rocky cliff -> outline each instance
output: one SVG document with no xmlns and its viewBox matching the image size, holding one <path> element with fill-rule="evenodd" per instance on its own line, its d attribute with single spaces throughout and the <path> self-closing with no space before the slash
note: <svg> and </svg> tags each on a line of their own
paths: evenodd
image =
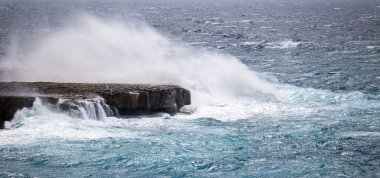
<svg viewBox="0 0 380 178">
<path fill-rule="evenodd" d="M 177 113 L 182 106 L 191 104 L 191 97 L 189 91 L 176 85 L 146 85 L 124 84 L 102 84 L 80 83 L 61 83 L 39 82 L 0 82 L 0 128 L 2 128 L 5 121 L 11 120 L 16 111 L 24 107 L 32 107 L 34 100 L 38 97 L 44 103 L 57 106 L 62 111 L 69 110 L 74 108 L 81 104 L 79 100 L 90 99 L 99 97 L 103 99 L 101 104 L 106 105 L 111 108 L 109 112 L 105 113 L 107 115 L 117 115 L 144 114 L 156 112 L 166 112 L 172 114 Z M 65 101 L 58 103 L 60 99 Z"/>
</svg>

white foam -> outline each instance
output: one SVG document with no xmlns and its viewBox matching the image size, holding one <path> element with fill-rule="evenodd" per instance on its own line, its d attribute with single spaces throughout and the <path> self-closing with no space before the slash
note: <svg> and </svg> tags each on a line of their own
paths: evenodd
<svg viewBox="0 0 380 178">
<path fill-rule="evenodd" d="M 182 109 L 186 112 L 172 116 L 165 114 L 159 114 L 151 116 L 138 116 L 126 119 L 111 117 L 106 117 L 101 120 L 75 118 L 65 114 L 54 112 L 50 110 L 40 102 L 36 101 L 32 108 L 19 111 L 11 124 L 7 123 L 8 130 L 0 130 L 0 145 L 19 144 L 27 144 L 33 142 L 37 142 L 43 139 L 55 139 L 86 140 L 101 139 L 110 137 L 115 138 L 144 139 L 146 135 L 155 130 L 164 128 L 167 130 L 197 132 L 201 131 L 197 125 L 192 124 L 192 120 L 200 118 L 212 118 L 224 122 L 231 122 L 243 119 L 272 119 L 273 121 L 287 119 L 303 119 L 315 115 L 321 116 L 321 111 L 328 113 L 338 113 L 354 108 L 371 108 L 374 110 L 380 109 L 380 105 L 378 100 L 368 100 L 367 96 L 360 92 L 355 92 L 338 94 L 327 90 L 321 90 L 309 88 L 300 88 L 289 85 L 278 85 L 279 97 L 278 101 L 271 101 L 265 102 L 255 101 L 239 100 L 215 104 L 192 106 L 188 106 Z M 342 135 L 357 137 L 367 136 L 376 137 L 380 136 L 379 132 L 349 132 Z M 335 124 L 340 121 L 321 118 L 321 123 L 328 124 Z M 224 134 L 216 130 L 212 130 L 213 134 Z M 308 128 L 296 128 L 299 129 L 310 129 Z"/>
<path fill-rule="evenodd" d="M 380 132 L 374 132 L 362 131 L 358 131 L 356 132 L 350 132 L 342 133 L 341 135 L 344 137 L 380 137 Z"/>
<path fill-rule="evenodd" d="M 282 49 L 293 48 L 297 47 L 300 43 L 301 42 L 294 42 L 290 40 L 284 40 L 286 41 L 271 42 L 266 44 L 267 47 L 270 48 L 275 48 Z"/>
<path fill-rule="evenodd" d="M 132 120 L 125 120 L 112 117 L 106 117 L 102 120 L 86 119 L 72 117 L 64 113 L 51 111 L 45 106 L 41 102 L 38 98 L 31 108 L 24 108 L 16 113 L 14 119 L 10 122 L 6 122 L 6 129 L 0 131 L 0 145 L 17 144 L 26 144 L 38 141 L 41 139 L 54 139 L 58 138 L 62 139 L 85 140 L 99 139 L 108 137 L 112 137 L 116 138 L 120 137 L 127 138 L 135 138 L 134 133 L 128 131 L 120 132 L 128 127 L 131 127 L 135 124 L 129 124 Z"/>
<path fill-rule="evenodd" d="M 7 130 L 0 130 L 0 145 L 28 144 L 33 143 L 40 142 L 47 139 L 83 140 L 93 140 L 107 138 L 111 137 L 114 138 L 144 139 L 146 134 L 150 134 L 150 130 L 160 129 L 160 128 L 164 127 L 170 130 L 190 130 L 195 129 L 179 122 L 168 114 L 157 114 L 153 116 L 149 116 L 123 119 L 112 117 L 106 117 L 101 120 L 74 118 L 64 113 L 51 111 L 38 100 L 37 99 L 32 108 L 25 108 L 17 112 L 16 116 L 10 123 L 6 123 Z"/>
<path fill-rule="evenodd" d="M 242 23 L 247 23 L 247 24 L 252 22 L 252 20 L 248 19 L 243 20 L 239 21 Z"/>
<path fill-rule="evenodd" d="M 373 49 L 380 48 L 380 46 L 368 46 L 365 48 L 369 49 Z"/>
<path fill-rule="evenodd" d="M 250 46 L 258 44 L 256 42 L 246 41 L 248 42 L 243 42 L 242 45 Z"/>
</svg>

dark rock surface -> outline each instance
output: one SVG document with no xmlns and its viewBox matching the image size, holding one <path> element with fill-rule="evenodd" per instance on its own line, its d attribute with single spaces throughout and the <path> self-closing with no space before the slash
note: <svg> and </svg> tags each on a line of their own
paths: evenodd
<svg viewBox="0 0 380 178">
<path fill-rule="evenodd" d="M 148 85 L 126 84 L 107 84 L 77 83 L 62 83 L 40 82 L 0 82 L 0 128 L 2 128 L 5 121 L 8 121 L 12 119 L 15 112 L 24 107 L 31 107 L 36 97 L 39 97 L 44 103 L 56 104 L 59 98 L 69 99 L 73 100 L 93 97 L 98 96 L 102 97 L 108 105 L 117 108 L 120 115 L 137 114 L 143 114 L 155 112 L 166 112 L 172 114 L 178 112 L 182 106 L 191 104 L 191 97 L 189 91 L 181 87 L 174 85 Z"/>
</svg>

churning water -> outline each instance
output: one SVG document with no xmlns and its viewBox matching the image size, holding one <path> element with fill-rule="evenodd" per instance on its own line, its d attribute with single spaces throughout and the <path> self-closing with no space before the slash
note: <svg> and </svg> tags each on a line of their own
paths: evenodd
<svg viewBox="0 0 380 178">
<path fill-rule="evenodd" d="M 7 130 L 0 130 L 0 177 L 11 177 L 174 177 L 293 177 L 297 176 L 316 177 L 324 176 L 331 177 L 376 177 L 380 176 L 380 79 L 379 3 L 375 1 L 356 2 L 336 1 L 301 2 L 257 1 L 158 2 L 110 1 L 73 2 L 66 0 L 51 4 L 44 1 L 4 1 L 0 3 L 0 18 L 3 22 L 0 33 L 2 56 L 0 62 L 2 68 L 17 68 L 18 74 L 10 76 L 0 76 L 4 81 L 115 82 L 131 83 L 178 84 L 192 91 L 193 105 L 183 108 L 184 112 L 172 116 L 162 113 L 147 116 L 105 117 L 111 111 L 101 98 L 78 101 L 79 112 L 57 112 L 37 99 L 32 108 L 25 108 L 17 112 L 13 121 L 6 124 Z"/>
</svg>

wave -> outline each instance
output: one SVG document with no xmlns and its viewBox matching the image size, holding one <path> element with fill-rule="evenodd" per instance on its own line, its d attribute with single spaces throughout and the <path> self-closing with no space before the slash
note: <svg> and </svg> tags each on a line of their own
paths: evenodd
<svg viewBox="0 0 380 178">
<path fill-rule="evenodd" d="M 380 108 L 380 102 L 377 97 L 359 92 L 342 93 L 338 93 L 327 90 L 323 90 L 310 88 L 301 88 L 289 85 L 279 84 L 275 86 L 279 92 L 279 99 L 275 101 L 262 102 L 260 101 L 253 101 L 249 102 L 245 101 L 204 105 L 186 109 L 194 109 L 191 114 L 185 113 L 180 113 L 173 116 L 163 113 L 159 113 L 154 115 L 130 116 L 126 119 L 121 117 L 105 117 L 101 119 L 86 117 L 59 112 L 55 112 L 47 106 L 36 100 L 32 108 L 25 108 L 21 110 L 16 114 L 16 118 L 7 124 L 8 130 L 1 131 L 0 138 L 2 145 L 17 144 L 26 144 L 32 142 L 37 142 L 43 139 L 54 139 L 58 138 L 72 140 L 88 140 L 112 138 L 143 139 L 145 134 L 164 128 L 170 130 L 187 130 L 190 132 L 198 132 L 198 127 L 193 125 L 195 120 L 205 118 L 209 118 L 221 122 L 235 122 L 243 120 L 253 121 L 268 120 L 280 123 L 285 120 L 292 122 L 299 120 L 311 119 L 321 124 L 337 123 L 341 119 L 361 117 L 360 114 L 369 112 L 378 111 Z"/>
</svg>

